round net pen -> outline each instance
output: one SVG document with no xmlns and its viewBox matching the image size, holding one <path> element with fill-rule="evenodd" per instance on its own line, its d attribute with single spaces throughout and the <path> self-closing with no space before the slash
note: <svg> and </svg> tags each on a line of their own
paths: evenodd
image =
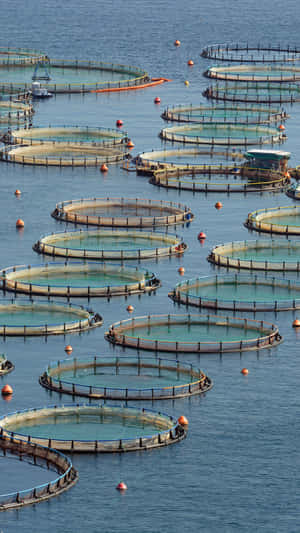
<svg viewBox="0 0 300 533">
<path fill-rule="evenodd" d="M 66 359 L 49 365 L 44 373 L 40 376 L 39 381 L 42 386 L 50 390 L 75 396 L 87 397 L 91 399 L 104 399 L 128 401 L 133 400 L 160 400 L 186 397 L 207 392 L 212 386 L 212 380 L 199 369 L 188 363 L 183 363 L 178 361 L 151 357 L 110 357 L 101 356 L 82 359 Z"/>
<path fill-rule="evenodd" d="M 219 245 L 212 250 L 207 258 L 209 262 L 229 268 L 233 268 L 253 270 L 276 271 L 293 271 L 300 272 L 300 266 L 299 256 L 300 248 L 300 241 L 282 240 L 262 240 L 252 241 L 237 241 Z"/>
<path fill-rule="evenodd" d="M 221 85 L 217 84 L 209 87 L 203 92 L 203 96 L 209 99 L 213 99 L 219 101 L 225 101 L 237 103 L 252 104 L 266 104 L 271 106 L 275 104 L 292 104 L 300 101 L 300 86 L 297 84 L 284 83 L 286 84 L 274 83 L 253 82 L 249 83 L 245 82 L 243 83 L 232 83 Z"/>
<path fill-rule="evenodd" d="M 270 83 L 274 82 L 283 83 L 294 83 L 300 81 L 300 67 L 287 65 L 282 66 L 266 65 L 263 66 L 259 65 L 236 65 L 234 66 L 217 66 L 211 67 L 203 74 L 207 77 L 219 80 L 238 82 L 254 82 L 261 83 L 259 82 Z"/>
<path fill-rule="evenodd" d="M 261 209 L 248 214 L 245 224 L 247 228 L 261 232 L 282 234 L 287 235 L 300 235 L 300 207 L 296 205 L 292 206 L 269 208 Z"/>
<path fill-rule="evenodd" d="M 66 231 L 41 237 L 32 248 L 39 253 L 55 256 L 73 258 L 102 260 L 131 260 L 154 259 L 167 256 L 183 254 L 187 247 L 182 238 L 176 235 L 154 232 L 118 230 L 83 230 L 82 229 L 69 232 Z"/>
<path fill-rule="evenodd" d="M 252 320 L 245 318 L 236 318 L 208 315 L 192 315 L 188 314 L 180 315 L 153 315 L 138 317 L 121 321 L 110 326 L 109 331 L 105 333 L 105 338 L 110 342 L 124 347 L 129 346 L 141 350 L 163 351 L 172 352 L 220 353 L 262 349 L 278 344 L 281 340 L 277 326 L 265 322 Z"/>
<path fill-rule="evenodd" d="M 249 145 L 258 145 L 280 143 L 286 139 L 286 135 L 278 131 L 278 129 L 260 125 L 254 125 L 219 123 L 204 123 L 188 126 L 174 126 L 162 129 L 160 133 L 160 137 L 165 140 L 173 142 L 177 142 L 199 144 L 220 145 L 231 146 L 241 145 L 245 147 Z"/>
<path fill-rule="evenodd" d="M 87 309 L 82 306 L 76 306 L 73 304 L 61 304 L 56 302 L 25 300 L 20 299 L 14 300 L 6 300 L 2 299 L 0 302 L 0 335 L 5 337 L 8 336 L 44 336 L 58 334 L 64 334 L 72 332 L 81 332 L 102 325 L 102 318 L 99 314 Z"/>
<path fill-rule="evenodd" d="M 90 198 L 85 199 L 65 201 L 57 204 L 51 216 L 59 220 L 80 224 L 100 226 L 123 227 L 127 228 L 134 227 L 147 227 L 166 226 L 191 221 L 194 216 L 189 207 L 178 203 L 138 198 Z"/>
<path fill-rule="evenodd" d="M 106 404 L 90 405 L 77 405 L 53 406 L 20 411 L 4 416 L 0 420 L 0 437 L 7 439 L 16 437 L 25 442 L 47 446 L 59 450 L 71 452 L 107 453 L 147 450 L 172 444 L 185 438 L 186 430 L 171 416 L 148 409 L 125 406 L 118 406 Z"/>
<path fill-rule="evenodd" d="M 0 376 L 6 375 L 7 374 L 14 370 L 14 364 L 10 361 L 7 358 L 5 354 L 0 354 Z"/>
<path fill-rule="evenodd" d="M 282 311 L 300 309 L 300 283 L 296 281 L 255 275 L 251 276 L 243 274 L 228 274 L 224 276 L 220 275 L 203 277 L 187 280 L 177 284 L 169 296 L 173 301 L 188 306 L 193 306 L 201 308 L 222 309 L 237 311 L 249 311 L 253 312 L 264 311 Z"/>
<path fill-rule="evenodd" d="M 22 67 L 30 65 L 34 65 L 40 61 L 44 61 L 46 59 L 46 55 L 39 51 L 31 49 L 24 48 L 0 47 L 0 68 L 9 67 L 13 66 L 16 67 Z"/>
<path fill-rule="evenodd" d="M 49 480 L 49 482 L 37 485 L 33 487 L 13 492 L 0 495 L 0 511 L 6 511 L 21 508 L 27 505 L 39 503 L 61 494 L 75 485 L 78 480 L 78 474 L 70 459 L 61 453 L 53 449 L 36 444 L 31 444 L 30 441 L 26 442 L 11 435 L 10 438 L 6 438 L 2 435 L 0 439 L 0 455 L 9 459 L 16 459 L 38 467 L 45 468 L 57 474 L 54 479 Z"/>
<path fill-rule="evenodd" d="M 234 44 L 230 43 L 226 44 L 218 44 L 210 45 L 204 48 L 201 54 L 202 57 L 219 61 L 237 62 L 244 63 L 292 63 L 300 60 L 300 50 L 298 47 L 290 45 L 275 45 L 271 44 L 267 45 L 253 45 L 241 42 Z"/>
<path fill-rule="evenodd" d="M 53 296 L 74 297 L 108 297 L 147 293 L 154 291 L 160 286 L 160 282 L 153 273 L 137 267 L 91 262 L 56 262 L 38 265 L 16 266 L 7 268 L 0 271 L 0 286 L 3 291 L 9 291 L 31 295 Z"/>
</svg>

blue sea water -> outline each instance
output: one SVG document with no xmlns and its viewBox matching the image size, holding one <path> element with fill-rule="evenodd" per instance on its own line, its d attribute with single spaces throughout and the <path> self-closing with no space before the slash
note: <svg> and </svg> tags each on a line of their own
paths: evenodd
<svg viewBox="0 0 300 533">
<path fill-rule="evenodd" d="M 90 533 L 130 533 L 189 532 L 229 533 L 233 532 L 296 533 L 300 531 L 299 484 L 299 357 L 300 335 L 291 325 L 296 313 L 262 313 L 254 316 L 279 325 L 284 342 L 274 349 L 238 354 L 183 355 L 182 359 L 195 363 L 214 380 L 214 388 L 204 396 L 173 401 L 155 402 L 149 407 L 176 415 L 184 414 L 190 421 L 188 438 L 179 444 L 152 451 L 119 455 L 73 455 L 73 461 L 80 474 L 79 483 L 68 492 L 46 503 L 0 514 L 0 529 L 5 533 L 76 533 L 86 530 Z M 145 68 L 151 76 L 164 76 L 174 81 L 150 89 L 112 94 L 62 95 L 35 104 L 34 124 L 75 124 L 115 128 L 116 119 L 121 119 L 135 145 L 134 153 L 172 146 L 159 140 L 158 133 L 166 125 L 159 116 L 163 108 L 169 105 L 205 102 L 201 93 L 209 83 L 201 74 L 211 63 L 198 55 L 205 45 L 219 42 L 282 43 L 299 44 L 299 4 L 295 0 L 279 1 L 212 0 L 209 4 L 193 0 L 188 3 L 167 0 L 83 1 L 32 0 L 27 4 L 12 0 L 1 5 L 0 46 L 22 46 L 45 50 L 50 57 L 88 59 L 136 65 Z M 74 356 L 135 353 L 130 349 L 113 348 L 102 336 L 111 323 L 127 317 L 126 306 L 132 303 L 136 316 L 152 313 L 185 312 L 185 307 L 178 307 L 166 296 L 179 280 L 178 267 L 184 265 L 187 278 L 211 274 L 218 270 L 205 260 L 210 250 L 217 243 L 254 238 L 243 226 L 247 213 L 260 208 L 293 204 L 283 193 L 240 194 L 228 195 L 181 192 L 152 187 L 146 179 L 112 165 L 104 176 L 96 169 L 61 169 L 12 165 L 0 163 L 0 217 L 1 267 L 38 262 L 31 247 L 41 234 L 74 228 L 49 217 L 56 203 L 69 199 L 120 195 L 177 201 L 191 206 L 196 218 L 189 226 L 176 228 L 190 247 L 183 256 L 142 263 L 161 278 L 162 286 L 156 294 L 106 300 L 94 299 L 89 304 L 104 317 L 104 325 L 84 334 L 53 337 L 46 339 L 0 339 L 0 348 L 16 365 L 15 371 L 6 378 L 0 378 L 0 386 L 7 382 L 13 386 L 14 394 L 9 404 L 0 399 L 0 414 L 28 407 L 70 402 L 70 398 L 49 393 L 38 384 L 38 377 L 49 361 L 64 358 L 64 345 L 72 344 Z M 292 151 L 291 165 L 299 164 L 300 104 L 286 108 L 292 117 L 287 123 L 288 140 L 283 148 Z M 127 483 L 128 491 L 122 495 L 114 488 L 121 479 Z M 15 220 L 22 217 L 26 224 L 23 232 L 16 232 Z M 205 231 L 207 238 L 203 246 L 197 240 L 198 231 Z M 223 209 L 216 211 L 213 206 L 217 200 L 223 201 Z M 35 479 L 27 470 L 28 487 L 34 485 Z M 247 378 L 239 374 L 242 366 L 250 369 Z M 23 192 L 19 199 L 13 195 L 16 188 Z M 178 49 L 173 44 L 175 38 L 183 43 Z M 153 104 L 156 96 L 161 98 L 161 106 Z M 18 462 L 12 461 L 11 472 L 18 468 Z M 194 60 L 194 67 L 187 67 L 188 58 Z"/>
</svg>

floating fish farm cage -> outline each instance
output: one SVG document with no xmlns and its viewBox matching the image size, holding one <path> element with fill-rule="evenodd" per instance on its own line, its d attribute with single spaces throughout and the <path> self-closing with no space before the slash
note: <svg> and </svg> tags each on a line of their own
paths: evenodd
<svg viewBox="0 0 300 533">
<path fill-rule="evenodd" d="M 220 275 L 202 277 L 186 280 L 177 284 L 169 296 L 174 301 L 189 306 L 189 305 L 201 308 L 222 309 L 237 311 L 249 311 L 253 312 L 262 311 L 282 311 L 300 309 L 300 283 L 296 281 L 256 275 L 252 276 L 244 274 L 228 274 L 224 276 Z"/>
<path fill-rule="evenodd" d="M 284 141 L 286 136 L 275 128 L 261 125 L 231 124 L 209 122 L 188 126 L 173 126 L 162 129 L 160 133 L 160 137 L 165 140 L 173 142 L 177 142 L 198 144 L 221 145 L 241 145 L 245 147 L 249 145 L 258 145 L 279 143 Z"/>
<path fill-rule="evenodd" d="M 90 297 L 94 296 L 105 297 L 136 294 L 154 291 L 160 286 L 160 282 L 152 272 L 136 267 L 131 267 L 104 263 L 72 262 L 60 263 L 56 262 L 32 266 L 16 266 L 0 270 L 0 286 L 2 290 L 33 295 L 73 297 Z"/>
<path fill-rule="evenodd" d="M 97 145 L 110 147 L 124 143 L 127 139 L 127 133 L 116 129 L 108 129 L 99 127 L 79 126 L 49 126 L 47 127 L 21 128 L 11 131 L 11 144 L 34 145 L 39 145 L 49 143 L 52 145 L 62 142 L 69 145 L 95 146 Z"/>
<path fill-rule="evenodd" d="M 152 357 L 138 357 L 134 356 L 126 357 L 101 356 L 97 357 L 67 359 L 48 365 L 47 369 L 40 377 L 39 381 L 42 386 L 50 390 L 75 396 L 81 396 L 93 399 L 130 400 L 160 400 L 187 397 L 208 391 L 212 386 L 212 380 L 199 369 L 188 363 Z"/>
<path fill-rule="evenodd" d="M 246 65 L 239 65 L 231 66 L 217 66 L 211 67 L 203 74 L 207 77 L 219 80 L 239 82 L 275 82 L 284 83 L 289 82 L 291 83 L 300 81 L 300 66 L 288 66 L 252 65 L 254 66 Z"/>
<path fill-rule="evenodd" d="M 300 235 L 300 206 L 287 206 L 285 207 L 277 207 L 260 209 L 248 214 L 245 224 L 247 228 L 261 232 L 272 233 L 277 233 L 287 235 Z"/>
<path fill-rule="evenodd" d="M 7 374 L 14 370 L 14 364 L 10 361 L 7 358 L 5 354 L 0 354 L 0 376 L 6 375 Z"/>
<path fill-rule="evenodd" d="M 272 324 L 243 318 L 237 318 L 209 315 L 176 314 L 178 315 L 152 315 L 132 318 L 113 324 L 105 334 L 105 338 L 111 343 L 145 350 L 175 352 L 220 353 L 250 350 L 256 350 L 278 344 L 281 339 L 277 327 Z"/>
<path fill-rule="evenodd" d="M 174 255 L 183 254 L 187 247 L 179 235 L 166 234 L 154 232 L 119 230 L 80 230 L 58 233 L 41 237 L 35 244 L 33 248 L 37 252 L 54 256 L 73 258 L 105 260 L 109 259 L 114 260 L 150 259 Z"/>
<path fill-rule="evenodd" d="M 34 65 L 40 61 L 46 61 L 46 55 L 40 51 L 34 50 L 32 49 L 22 48 L 0 47 L 0 68 L 11 67 L 22 67 L 30 65 Z"/>
<path fill-rule="evenodd" d="M 16 438 L 11 434 L 9 439 L 2 437 L 0 439 L 0 454 L 3 458 L 14 459 L 18 460 L 19 464 L 23 461 L 34 466 L 40 467 L 57 473 L 56 477 L 47 482 L 33 487 L 5 494 L 0 494 L 0 511 L 11 510 L 24 507 L 26 505 L 34 504 L 45 501 L 61 494 L 73 486 L 78 480 L 78 474 L 72 464 L 70 459 L 61 453 L 53 449 L 35 444 Z"/>
<path fill-rule="evenodd" d="M 205 47 L 201 54 L 202 57 L 219 61 L 237 62 L 246 63 L 292 63 L 300 60 L 300 49 L 289 45 L 254 45 L 250 45 L 247 43 L 225 44 L 216 44 Z"/>
<path fill-rule="evenodd" d="M 262 240 L 252 241 L 237 241 L 219 245 L 212 250 L 208 257 L 208 261 L 215 264 L 229 268 L 233 268 L 254 270 L 275 271 L 300 271 L 300 241 L 282 240 Z"/>
<path fill-rule="evenodd" d="M 168 445 L 182 440 L 186 435 L 186 430 L 171 416 L 148 409 L 125 406 L 114 406 L 106 404 L 90 405 L 80 405 L 53 406 L 20 411 L 4 416 L 0 420 L 0 438 L 9 439 L 13 437 L 34 444 L 47 446 L 59 450 L 71 452 L 85 452 L 96 453 L 147 450 Z"/>
<path fill-rule="evenodd" d="M 69 304 L 60 304 L 56 302 L 24 300 L 20 299 L 12 300 L 6 300 L 2 299 L 0 302 L 0 336 L 31 336 L 61 334 L 72 332 L 78 332 L 102 325 L 102 317 L 95 313 L 81 306 L 77 306 Z"/>
<path fill-rule="evenodd" d="M 7 162 L 28 165 L 52 166 L 65 167 L 82 167 L 99 166 L 104 163 L 109 164 L 117 163 L 124 160 L 127 155 L 123 148 L 104 146 L 100 145 L 96 146 L 76 144 L 72 143 L 57 142 L 55 143 L 47 143 L 28 146 L 22 146 L 6 145 L 0 149 L 0 159 Z"/>
<path fill-rule="evenodd" d="M 36 73 L 36 79 L 41 80 L 41 84 L 52 94 L 81 93 L 87 93 L 93 91 L 120 89 L 124 89 L 136 86 L 142 85 L 149 80 L 148 73 L 138 67 L 93 61 L 54 59 L 48 59 L 46 60 L 39 60 L 39 67 L 41 72 Z M 19 89 L 31 90 L 32 82 L 32 64 L 24 64 L 22 69 L 13 64 L 3 64 L 0 70 L 0 88 L 12 91 Z"/>
<path fill-rule="evenodd" d="M 259 83 L 255 82 L 233 83 L 233 82 L 222 85 L 218 84 L 208 87 L 203 93 L 204 96 L 209 99 L 213 99 L 221 101 L 225 101 L 249 104 L 252 103 L 273 105 L 278 104 L 282 105 L 283 103 L 292 104 L 300 101 L 300 85 L 288 83 L 283 84 L 279 83 Z"/>
<path fill-rule="evenodd" d="M 289 117 L 285 111 L 278 108 L 263 107 L 254 105 L 242 106 L 218 105 L 212 106 L 187 104 L 183 104 L 167 108 L 162 114 L 162 118 L 168 121 L 172 121 L 194 123 L 210 122 L 217 123 L 217 122 L 231 124 L 267 124 L 285 120 Z"/>
<path fill-rule="evenodd" d="M 148 227 L 165 226 L 187 222 L 191 221 L 194 216 L 189 207 L 178 203 L 138 198 L 90 198 L 85 199 L 65 201 L 57 204 L 52 214 L 53 217 L 62 221 L 88 225 L 118 227 Z"/>
<path fill-rule="evenodd" d="M 32 95 L 30 91 L 28 90 L 24 90 L 20 88 L 14 88 L 4 87 L 0 86 L 0 103 L 2 106 L 5 102 L 9 103 L 10 102 L 18 104 L 22 103 L 27 105 L 31 104 L 32 99 Z M 0 73 L 1 71 L 1 65 L 0 67 Z"/>
</svg>

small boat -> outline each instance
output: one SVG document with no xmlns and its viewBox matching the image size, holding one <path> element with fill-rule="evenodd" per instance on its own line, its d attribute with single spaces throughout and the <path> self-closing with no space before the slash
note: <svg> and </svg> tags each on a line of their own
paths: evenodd
<svg viewBox="0 0 300 533">
<path fill-rule="evenodd" d="M 286 194 L 290 197 L 295 199 L 300 200 L 300 184 L 298 183 L 294 183 L 286 192 Z"/>
<path fill-rule="evenodd" d="M 41 85 L 39 82 L 35 81 L 32 84 L 32 90 L 31 88 L 32 97 L 35 98 L 48 98 L 53 96 L 45 87 L 41 87 Z"/>
</svg>

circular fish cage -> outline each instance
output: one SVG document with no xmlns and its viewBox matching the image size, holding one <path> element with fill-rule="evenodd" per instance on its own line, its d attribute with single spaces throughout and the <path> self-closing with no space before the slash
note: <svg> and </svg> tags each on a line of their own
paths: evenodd
<svg viewBox="0 0 300 533">
<path fill-rule="evenodd" d="M 39 253 L 55 256 L 73 258 L 107 260 L 129 260 L 136 259 L 138 260 L 156 258 L 167 256 L 183 254 L 187 247 L 180 236 L 154 232 L 119 230 L 81 230 L 57 233 L 41 237 L 32 248 Z"/>
<path fill-rule="evenodd" d="M 5 354 L 0 354 L 0 376 L 6 375 L 7 374 L 14 370 L 14 364 L 10 361 L 7 358 Z"/>
<path fill-rule="evenodd" d="M 256 350 L 269 347 L 278 344 L 281 339 L 277 327 L 269 323 L 243 318 L 237 318 L 209 315 L 176 314 L 178 315 L 152 315 L 133 318 L 121 321 L 110 326 L 109 331 L 105 333 L 105 337 L 110 343 L 136 348 L 136 349 L 173 352 L 220 353 L 250 350 Z"/>
<path fill-rule="evenodd" d="M 160 286 L 160 282 L 153 273 L 140 268 L 102 263 L 75 262 L 65 263 L 55 262 L 32 266 L 16 266 L 0 270 L 0 286 L 2 290 L 33 295 L 73 297 L 106 297 L 144 293 L 154 291 Z"/>
<path fill-rule="evenodd" d="M 255 275 L 251 276 L 244 274 L 228 274 L 224 276 L 219 275 L 203 277 L 187 280 L 177 284 L 169 296 L 174 301 L 189 306 L 189 305 L 201 308 L 222 309 L 237 311 L 282 311 L 300 309 L 300 283 L 296 281 Z"/>
<path fill-rule="evenodd" d="M 300 206 L 287 206 L 285 207 L 265 208 L 249 213 L 245 225 L 247 228 L 261 232 L 272 233 L 276 233 L 288 235 L 300 235 Z"/>
<path fill-rule="evenodd" d="M 300 263 L 299 259 L 300 247 L 300 241 L 282 240 L 262 240 L 252 241 L 237 241 L 219 245 L 213 249 L 207 258 L 209 262 L 222 266 L 241 269 L 273 271 L 300 271 Z"/>
<path fill-rule="evenodd" d="M 12 300 L 6 300 L 2 299 L 0 302 L 0 336 L 31 336 L 61 334 L 72 332 L 78 332 L 102 325 L 102 317 L 99 315 L 81 306 L 77 306 L 69 304 L 61 304 L 56 302 L 24 300 L 20 299 Z"/>
<path fill-rule="evenodd" d="M 34 109 L 33 108 L 32 103 L 28 102 L 29 103 L 24 103 L 16 101 L 16 102 L 9 100 L 1 100 L 1 96 L 0 99 L 0 112 L 1 114 L 8 113 L 6 114 L 12 113 L 10 114 L 17 113 L 22 113 L 26 116 L 30 116 L 34 113 Z"/>
<path fill-rule="evenodd" d="M 61 142 L 53 143 L 47 143 L 28 146 L 21 146 L 7 145 L 0 149 L 0 160 L 11 163 L 47 166 L 70 167 L 80 167 L 99 166 L 104 163 L 110 164 L 119 162 L 124 160 L 127 155 L 125 151 L 121 148 L 105 146 L 92 146 L 88 145 L 72 144 Z"/>
<path fill-rule="evenodd" d="M 17 459 L 19 463 L 23 461 L 31 465 L 40 467 L 57 473 L 54 479 L 30 488 L 23 489 L 5 494 L 0 494 L 0 511 L 10 510 L 20 508 L 26 505 L 34 504 L 45 501 L 61 494 L 73 486 L 78 480 L 78 474 L 72 464 L 70 459 L 61 453 L 53 449 L 28 442 L 18 439 L 11 435 L 9 439 L 5 438 L 0 438 L 0 455 L 9 459 Z M 24 477 L 27 478 L 27 471 Z"/>
<path fill-rule="evenodd" d="M 101 356 L 82 359 L 66 359 L 49 365 L 44 373 L 40 376 L 39 381 L 42 386 L 50 390 L 75 396 L 81 396 L 93 399 L 130 400 L 160 400 L 187 397 L 208 391 L 212 386 L 212 380 L 198 368 L 194 368 L 192 364 L 152 357 L 138 357 L 134 356 L 124 357 Z"/>
<path fill-rule="evenodd" d="M 23 48 L 0 47 L 0 68 L 10 67 L 12 66 L 17 67 L 21 67 L 30 66 L 35 64 L 46 59 L 46 55 L 39 51 L 31 49 Z"/>
<path fill-rule="evenodd" d="M 164 226 L 187 222 L 192 220 L 194 216 L 189 207 L 178 203 L 137 198 L 90 198 L 85 199 L 65 201 L 57 204 L 52 214 L 54 218 L 68 222 L 88 225 L 118 227 L 149 227 Z"/>
<path fill-rule="evenodd" d="M 162 114 L 162 118 L 168 121 L 186 122 L 191 123 L 207 122 L 235 124 L 267 124 L 279 121 L 285 120 L 289 117 L 286 112 L 278 108 L 263 107 L 254 105 L 242 106 L 219 105 L 211 106 L 207 106 L 202 104 L 198 105 L 189 105 L 183 104 L 167 108 Z"/>
<path fill-rule="evenodd" d="M 228 193 L 239 192 L 247 193 L 263 191 L 280 191 L 285 190 L 289 182 L 288 178 L 278 171 L 263 169 L 254 169 L 243 167 L 236 167 L 220 165 L 212 165 L 202 169 L 198 168 L 189 171 L 177 168 L 167 168 L 154 171 L 149 181 L 153 185 L 170 189 L 185 190 L 190 191 L 194 193 L 199 192 L 219 192 Z"/>
<path fill-rule="evenodd" d="M 68 145 L 79 144 L 83 146 L 94 146 L 98 145 L 103 146 L 114 146 L 123 143 L 127 138 L 127 132 L 114 129 L 108 129 L 99 127 L 79 126 L 50 126 L 44 127 L 22 128 L 11 131 L 11 144 L 34 145 L 40 145 L 46 143 L 50 143 L 54 145 L 61 142 Z"/>
<path fill-rule="evenodd" d="M 253 145 L 271 144 L 283 142 L 286 138 L 285 134 L 280 133 L 277 128 L 260 125 L 230 124 L 209 122 L 190 126 L 174 126 L 162 129 L 160 133 L 160 138 L 173 142 L 177 142 L 198 144 L 221 145 L 240 145 L 244 146 Z"/>
<path fill-rule="evenodd" d="M 254 82 L 250 83 L 245 82 L 242 84 L 235 83 L 220 85 L 218 84 L 207 88 L 203 93 L 206 98 L 215 100 L 249 104 L 266 104 L 270 105 L 279 104 L 281 105 L 285 103 L 292 104 L 300 101 L 300 86 L 297 84 L 263 83 L 258 83 Z"/>
<path fill-rule="evenodd" d="M 10 103 L 14 103 L 18 104 L 22 103 L 26 105 L 31 105 L 32 100 L 32 96 L 31 91 L 27 90 L 23 90 L 20 88 L 14 87 L 16 88 L 2 87 L 0 85 L 0 101 L 2 106 L 5 102 Z M 1 65 L 0 67 L 0 73 L 1 71 Z"/>
<path fill-rule="evenodd" d="M 238 43 L 234 44 L 231 43 L 227 44 L 220 44 L 210 45 L 204 48 L 201 54 L 202 57 L 219 61 L 223 61 L 247 63 L 292 63 L 300 60 L 300 49 L 289 45 L 259 45 L 254 46 L 247 43 Z"/>
<path fill-rule="evenodd" d="M 283 65 L 279 66 L 261 65 L 239 65 L 231 66 L 217 66 L 211 67 L 203 74 L 207 77 L 219 80 L 239 82 L 275 82 L 284 83 L 289 82 L 291 83 L 300 81 L 300 67 Z"/>
<path fill-rule="evenodd" d="M 50 93 L 55 94 L 86 93 L 103 89 L 124 89 L 136 86 L 142 85 L 149 80 L 148 74 L 144 70 L 137 67 L 103 62 L 79 60 L 48 59 L 40 64 L 41 76 L 35 79 L 40 79 L 43 87 L 47 88 Z M 32 82 L 32 64 L 23 66 L 22 70 L 15 65 L 3 65 L 0 71 L 0 88 L 12 90 L 19 88 L 31 90 Z"/>
<path fill-rule="evenodd" d="M 33 444 L 46 445 L 57 450 L 72 452 L 89 452 L 96 453 L 147 450 L 160 447 L 180 441 L 186 436 L 186 430 L 171 416 L 148 409 L 125 406 L 118 406 L 105 404 L 91 405 L 80 405 L 53 406 L 20 411 L 4 416 L 0 418 L 0 437 L 7 439 L 13 437 Z"/>
</svg>

